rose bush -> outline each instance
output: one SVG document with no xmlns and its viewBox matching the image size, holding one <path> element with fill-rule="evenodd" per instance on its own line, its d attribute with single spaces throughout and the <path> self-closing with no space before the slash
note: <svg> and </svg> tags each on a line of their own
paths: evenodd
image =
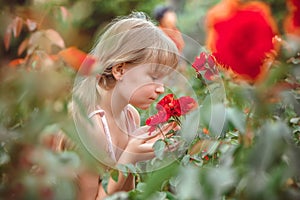
<svg viewBox="0 0 300 200">
<path fill-rule="evenodd" d="M 137 186 L 135 190 L 115 194 L 106 199 L 270 199 L 300 199 L 300 160 L 300 127 L 299 38 L 299 0 L 271 0 L 261 1 L 223 0 L 206 2 L 202 7 L 192 5 L 197 1 L 187 1 L 186 5 L 195 8 L 194 13 L 206 13 L 202 23 L 206 26 L 207 44 L 187 69 L 190 81 L 199 98 L 197 112 L 188 112 L 194 108 L 197 102 L 189 97 L 176 98 L 171 94 L 166 95 L 156 106 L 157 113 L 146 120 L 146 124 L 153 127 L 184 115 L 191 120 L 200 116 L 197 132 L 191 133 L 193 123 L 187 124 L 183 120 L 181 134 L 183 143 L 180 147 L 180 156 L 171 163 L 150 173 L 144 173 L 143 169 L 159 165 L 169 156 L 163 154 L 165 147 L 163 142 L 153 147 L 160 157 L 135 166 L 131 165 L 123 166 L 125 171 L 131 172 L 136 176 Z M 91 157 L 80 144 L 69 111 L 70 90 L 77 68 L 88 55 L 79 49 L 66 47 L 59 34 L 35 25 L 34 21 L 23 18 L 14 18 L 4 38 L 4 46 L 7 50 L 23 34 L 28 34 L 28 38 L 33 37 L 29 43 L 20 41 L 20 47 L 13 50 L 20 52 L 19 59 L 11 63 L 14 67 L 5 66 L 1 67 L 0 102 L 1 111 L 0 136 L 1 140 L 0 153 L 0 197 L 7 199 L 76 199 L 76 187 L 74 174 L 83 167 L 88 166 L 115 179 L 118 174 L 113 170 L 107 170 Z M 68 148 L 63 152 L 57 152 L 50 148 L 58 142 L 56 134 L 67 135 L 76 148 Z M 94 61 L 92 57 L 87 63 L 87 74 Z M 221 98 L 224 91 L 226 98 Z M 70 146 L 67 141 L 63 146 Z"/>
<path fill-rule="evenodd" d="M 156 108 L 158 112 L 155 115 L 151 116 L 145 121 L 146 125 L 151 126 L 150 128 L 150 132 L 152 132 L 156 127 L 161 125 L 165 122 L 166 122 L 171 118 L 179 125 L 181 124 L 180 121 L 179 117 L 183 116 L 195 109 L 197 108 L 197 104 L 195 100 L 192 98 L 188 96 L 180 97 L 179 99 L 175 99 L 173 94 L 168 94 L 165 96 L 157 103 Z"/>
</svg>

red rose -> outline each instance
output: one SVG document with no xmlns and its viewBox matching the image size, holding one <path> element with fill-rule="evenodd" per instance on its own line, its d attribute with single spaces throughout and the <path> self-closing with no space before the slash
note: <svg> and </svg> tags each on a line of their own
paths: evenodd
<svg viewBox="0 0 300 200">
<path fill-rule="evenodd" d="M 173 94 L 169 94 L 165 96 L 157 103 L 156 109 L 157 107 L 157 110 L 159 110 L 163 108 L 169 107 L 173 107 L 174 105 L 174 96 Z"/>
<path fill-rule="evenodd" d="M 192 65 L 192 67 L 197 71 L 195 72 L 199 72 L 205 70 L 206 58 L 206 54 L 203 52 L 201 52 L 199 56 L 200 57 L 196 57 Z"/>
<path fill-rule="evenodd" d="M 213 69 L 215 65 L 215 60 L 213 56 L 212 55 L 208 55 L 207 57 L 207 61 L 208 65 L 211 69 Z"/>
<path fill-rule="evenodd" d="M 174 117 L 175 121 L 180 119 L 178 117 L 184 115 L 193 110 L 197 107 L 197 105 L 196 101 L 192 98 L 187 96 L 183 97 L 178 98 L 180 99 L 175 99 L 173 94 L 169 94 L 165 96 L 157 103 L 156 108 L 159 111 L 154 115 L 149 117 L 146 121 L 146 125 L 151 126 L 149 130 L 150 134 L 158 125 L 168 121 L 171 117 Z M 180 121 L 178 121 L 178 124 L 180 124 Z"/>
<path fill-rule="evenodd" d="M 151 126 L 155 126 L 161 123 L 163 123 L 167 121 L 170 117 L 165 111 L 161 110 L 157 112 L 158 113 L 148 118 L 145 123 L 147 124 L 145 125 Z"/>
<path fill-rule="evenodd" d="M 284 28 L 286 33 L 298 35 L 299 37 L 300 33 L 300 1 L 298 0 L 287 0 L 287 2 L 289 13 L 286 17 L 284 21 Z"/>
<path fill-rule="evenodd" d="M 173 94 L 169 94 L 164 97 L 158 102 L 156 107 L 158 111 L 163 110 L 165 110 L 166 114 L 170 116 L 181 116 L 181 112 L 178 100 L 176 99 L 174 99 L 174 95 Z"/>
<path fill-rule="evenodd" d="M 267 67 L 264 62 L 267 57 L 267 55 L 277 48 L 273 42 L 273 38 L 277 33 L 277 29 L 275 21 L 272 17 L 268 5 L 262 2 L 253 2 L 241 3 L 240 1 L 224 0 L 209 11 L 207 15 L 207 45 L 219 64 L 223 67 L 230 70 L 237 75 L 245 79 L 252 80 L 257 80 L 266 71 Z"/>
<path fill-rule="evenodd" d="M 215 58 L 211 55 L 208 54 L 204 52 L 201 52 L 199 56 L 195 58 L 194 62 L 193 62 L 192 66 L 196 71 L 197 73 L 201 73 L 207 81 L 208 80 L 213 80 L 215 75 L 217 74 L 217 72 L 215 63 Z"/>
</svg>

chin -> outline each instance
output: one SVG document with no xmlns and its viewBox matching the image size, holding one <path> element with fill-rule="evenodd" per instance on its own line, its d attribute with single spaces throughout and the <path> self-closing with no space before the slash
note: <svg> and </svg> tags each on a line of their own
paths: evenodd
<svg viewBox="0 0 300 200">
<path fill-rule="evenodd" d="M 138 105 L 140 106 L 135 106 L 138 108 L 142 110 L 146 110 L 149 109 L 150 105 Z"/>
</svg>

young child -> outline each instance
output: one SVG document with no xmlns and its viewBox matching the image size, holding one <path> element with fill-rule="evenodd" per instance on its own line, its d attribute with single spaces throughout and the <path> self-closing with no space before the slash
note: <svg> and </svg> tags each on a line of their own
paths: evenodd
<svg viewBox="0 0 300 200">
<path fill-rule="evenodd" d="M 163 30 L 165 34 L 169 36 L 176 45 L 181 54 L 185 45 L 183 38 L 181 33 L 177 27 L 177 16 L 174 10 L 169 6 L 164 6 L 160 5 L 154 8 L 153 15 L 154 17 L 158 23 L 158 27 L 162 30 Z"/>
<path fill-rule="evenodd" d="M 119 164 L 134 164 L 140 161 L 148 160 L 155 157 L 154 151 L 152 147 L 155 141 L 160 138 L 159 132 L 155 131 L 149 134 L 149 126 L 144 126 L 140 127 L 140 117 L 135 107 L 141 109 L 146 110 L 164 91 L 163 79 L 173 70 L 175 69 L 178 63 L 178 49 L 174 43 L 142 13 L 134 13 L 128 17 L 117 19 L 113 21 L 99 39 L 91 54 L 98 60 L 95 66 L 97 73 L 88 76 L 78 77 L 75 84 L 73 95 L 74 104 L 73 109 L 73 115 L 75 123 L 80 139 L 90 153 L 103 164 L 111 167 L 115 167 Z M 117 183 L 110 178 L 106 194 L 101 184 L 97 185 L 97 191 L 94 189 L 88 192 L 91 198 L 85 196 L 84 199 L 91 199 L 96 196 L 96 199 L 102 199 L 106 196 L 118 191 L 128 191 L 134 189 L 134 178 L 131 174 L 126 177 L 120 172 Z M 172 129 L 177 129 L 176 124 L 168 124 L 161 129 L 166 133 Z M 85 182 L 81 187 L 82 192 L 86 191 L 83 187 L 87 186 Z"/>
</svg>

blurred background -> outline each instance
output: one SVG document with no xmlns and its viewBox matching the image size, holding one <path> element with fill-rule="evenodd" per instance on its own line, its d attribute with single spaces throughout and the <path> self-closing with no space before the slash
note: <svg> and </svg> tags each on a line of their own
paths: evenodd
<svg viewBox="0 0 300 200">
<path fill-rule="evenodd" d="M 8 25 L 15 16 L 19 16 L 24 19 L 28 18 L 38 23 L 39 29 L 52 28 L 56 30 L 61 35 L 65 42 L 66 46 L 75 46 L 86 52 L 90 50 L 98 34 L 101 32 L 102 28 L 114 18 L 118 16 L 128 15 L 133 11 L 142 11 L 149 15 L 155 21 L 153 14 L 154 8 L 159 5 L 166 5 L 171 6 L 175 9 L 177 16 L 179 29 L 185 34 L 203 44 L 205 37 L 203 19 L 207 9 L 217 2 L 217 0 L 208 1 L 194 0 L 155 0 L 151 1 L 141 0 L 115 0 L 111 1 L 99 0 L 53 0 L 49 1 L 45 0 L 16 0 L 8 1 L 0 0 L 1 17 L 0 21 L 2 25 L 0 29 L 1 38 L 3 38 Z M 8 60 L 18 57 L 17 53 L 17 49 L 23 39 L 28 36 L 26 29 L 22 29 L 19 37 L 12 39 L 9 50 L 6 51 L 2 41 L 0 52 L 1 61 Z M 25 51 L 22 55 L 24 57 Z"/>
<path fill-rule="evenodd" d="M 223 11 L 223 6 L 236 0 L 71 0 L 0 0 L 0 164 L 0 199 L 77 199 L 78 186 L 74 179 L 83 166 L 98 173 L 114 177 L 117 171 L 108 171 L 86 151 L 80 142 L 70 114 L 70 104 L 74 79 L 80 66 L 105 26 L 115 17 L 127 15 L 134 11 L 142 11 L 149 15 L 155 23 L 152 10 L 158 5 L 173 6 L 177 15 L 177 27 L 185 36 L 199 44 L 194 46 L 187 42 L 182 52 L 184 57 L 191 61 L 201 52 L 210 53 L 206 47 L 207 39 L 207 12 L 216 5 Z M 280 43 L 280 48 L 274 52 L 275 58 L 269 63 L 269 68 L 261 82 L 248 82 L 248 80 L 237 80 L 235 76 L 228 76 L 226 69 L 220 68 L 217 81 L 211 80 L 205 73 L 210 72 L 208 60 L 204 55 L 204 77 L 199 67 L 194 70 L 190 62 L 185 63 L 185 75 L 196 94 L 201 108 L 190 117 L 200 117 L 200 123 L 196 133 L 190 133 L 190 128 L 184 129 L 186 135 L 195 135 L 182 157 L 174 164 L 148 175 L 138 173 L 138 168 L 127 166 L 128 171 L 135 174 L 138 180 L 136 190 L 126 193 L 117 194 L 110 199 L 231 199 L 300 200 L 300 81 L 300 45 L 299 0 L 261 0 L 256 2 L 264 3 L 262 14 L 266 9 L 275 21 L 264 26 L 277 26 L 277 34 L 270 43 Z M 248 36 L 235 32 L 227 31 L 242 42 L 248 40 Z M 240 0 L 241 4 L 236 9 L 248 8 L 251 12 L 250 0 Z M 255 33 L 256 30 L 244 26 L 243 33 Z M 252 45 L 245 45 L 242 51 L 252 51 Z M 221 135 L 216 135 L 213 131 L 221 126 Z M 256 44 L 264 44 L 266 40 L 256 40 Z M 81 73 L 88 73 L 90 69 L 88 65 Z M 162 157 L 164 148 L 157 151 Z M 147 163 L 154 166 L 158 160 Z M 221 18 L 223 12 L 214 13 Z M 222 52 L 227 56 L 233 52 Z M 241 52 L 233 50 L 237 56 Z M 212 68 L 219 67 L 215 62 Z M 219 120 L 223 120 L 224 124 L 219 124 Z M 213 115 L 217 120 L 211 120 Z M 253 66 L 246 70 L 251 71 Z M 226 95 L 225 99 L 219 96 Z"/>
</svg>

